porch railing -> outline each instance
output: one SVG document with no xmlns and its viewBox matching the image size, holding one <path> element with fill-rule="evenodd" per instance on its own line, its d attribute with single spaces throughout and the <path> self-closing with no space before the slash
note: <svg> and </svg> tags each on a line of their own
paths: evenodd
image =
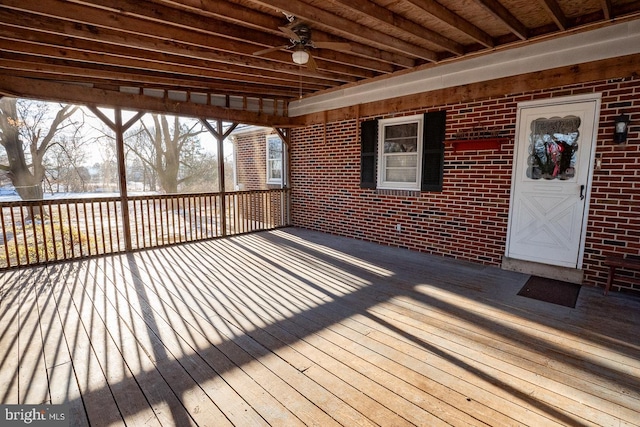
<svg viewBox="0 0 640 427">
<path fill-rule="evenodd" d="M 128 210 L 129 226 L 125 228 L 121 197 L 54 199 L 35 201 L 16 201 L 0 203 L 0 269 L 10 268 L 124 252 L 129 240 L 131 249 L 142 249 L 228 236 L 281 227 L 289 224 L 289 189 L 222 193 L 156 195 L 128 196 Z M 125 230 L 130 230 L 130 236 L 126 235 Z"/>
</svg>

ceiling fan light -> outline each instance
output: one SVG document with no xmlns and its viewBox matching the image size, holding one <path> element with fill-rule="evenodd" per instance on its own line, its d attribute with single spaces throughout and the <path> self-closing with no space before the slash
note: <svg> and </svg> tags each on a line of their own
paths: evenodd
<svg viewBox="0 0 640 427">
<path fill-rule="evenodd" d="M 292 59 L 294 63 L 301 65 L 303 65 L 307 63 L 309 59 L 309 53 L 304 50 L 300 49 L 301 50 L 295 50 L 292 54 Z"/>
</svg>

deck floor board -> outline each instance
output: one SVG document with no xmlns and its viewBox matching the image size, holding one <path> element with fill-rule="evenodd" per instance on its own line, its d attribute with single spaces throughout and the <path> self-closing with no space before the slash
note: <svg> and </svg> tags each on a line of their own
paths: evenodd
<svg viewBox="0 0 640 427">
<path fill-rule="evenodd" d="M 73 426 L 133 425 L 342 426 L 440 425 L 477 426 L 640 425 L 640 297 L 612 294 L 604 298 L 598 289 L 582 288 L 576 308 L 566 308 L 516 295 L 529 276 L 494 268 L 300 229 L 290 228 L 223 239 L 0 273 L 0 404 L 68 403 Z"/>
</svg>

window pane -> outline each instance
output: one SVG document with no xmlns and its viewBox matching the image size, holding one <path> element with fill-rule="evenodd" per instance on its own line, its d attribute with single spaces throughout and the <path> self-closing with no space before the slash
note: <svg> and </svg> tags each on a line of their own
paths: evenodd
<svg viewBox="0 0 640 427">
<path fill-rule="evenodd" d="M 380 188 L 418 189 L 421 163 L 419 156 L 422 146 L 421 132 L 422 128 L 422 116 L 415 116 L 399 119 L 393 119 L 381 122 L 380 135 L 381 136 L 379 149 L 380 163 L 378 181 Z"/>
<path fill-rule="evenodd" d="M 416 182 L 417 178 L 416 172 L 417 172 L 416 168 L 387 168 L 386 173 L 386 180 L 394 182 Z"/>
<path fill-rule="evenodd" d="M 268 146 L 268 151 L 269 159 L 280 159 L 282 155 L 282 144 L 280 139 L 269 139 Z"/>
<path fill-rule="evenodd" d="M 283 150 L 284 146 L 282 141 L 279 137 L 273 136 L 267 136 L 267 183 L 274 184 L 280 184 L 283 176 L 283 162 L 282 164 Z"/>
<path fill-rule="evenodd" d="M 417 142 L 418 128 L 417 123 L 410 123 L 406 124 L 392 125 L 385 127 L 384 152 L 386 153 L 417 152 Z"/>
<path fill-rule="evenodd" d="M 395 125 L 391 125 L 385 126 L 385 139 L 393 139 L 400 138 L 415 137 L 417 136 L 418 126 L 417 121 L 412 123 L 407 123 Z"/>
<path fill-rule="evenodd" d="M 269 178 L 272 179 L 280 179 L 281 177 L 282 166 L 280 160 L 273 160 L 269 161 Z"/>
<path fill-rule="evenodd" d="M 386 163 L 388 167 L 417 167 L 417 154 L 411 154 L 409 155 L 391 155 L 387 157 Z"/>
<path fill-rule="evenodd" d="M 576 176 L 578 142 L 581 119 L 575 116 L 569 116 L 562 118 L 556 117 L 548 119 L 540 118 L 532 121 L 531 128 L 528 163 L 527 177 L 534 180 L 543 178 L 549 180 L 557 179 L 564 180 L 571 179 Z"/>
</svg>

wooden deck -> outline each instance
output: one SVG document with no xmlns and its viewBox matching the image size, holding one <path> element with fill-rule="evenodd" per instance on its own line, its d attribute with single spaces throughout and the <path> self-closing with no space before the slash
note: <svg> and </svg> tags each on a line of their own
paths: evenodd
<svg viewBox="0 0 640 427">
<path fill-rule="evenodd" d="M 624 426 L 640 424 L 640 298 L 616 294 L 604 297 L 600 289 L 582 288 L 575 310 L 515 295 L 529 277 L 518 273 L 292 228 L 217 240 L 2 273 L 0 279 L 0 403 L 70 403 L 72 425 L 330 426 L 475 425 L 579 425 Z"/>
</svg>

